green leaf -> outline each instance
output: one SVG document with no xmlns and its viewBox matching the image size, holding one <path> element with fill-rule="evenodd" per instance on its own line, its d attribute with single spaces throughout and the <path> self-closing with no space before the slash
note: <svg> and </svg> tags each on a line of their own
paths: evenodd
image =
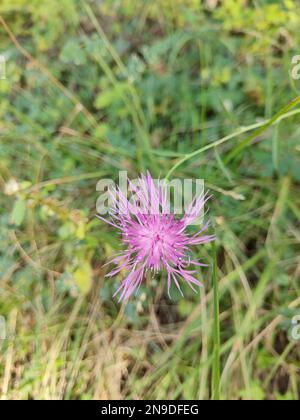
<svg viewBox="0 0 300 420">
<path fill-rule="evenodd" d="M 73 224 L 71 223 L 65 223 L 59 228 L 58 233 L 60 237 L 60 238 L 65 239 L 69 238 L 74 233 L 75 229 Z"/>
<path fill-rule="evenodd" d="M 13 209 L 11 218 L 11 222 L 17 226 L 19 226 L 23 223 L 26 213 L 26 201 L 23 199 L 18 199 L 15 203 Z"/>
<path fill-rule="evenodd" d="M 74 278 L 77 285 L 81 293 L 86 294 L 91 290 L 92 282 L 92 277 L 93 271 L 92 273 L 92 268 L 89 262 L 86 261 L 82 263 L 82 264 L 74 273 Z"/>
<path fill-rule="evenodd" d="M 81 223 L 80 221 L 76 230 L 76 237 L 81 240 L 85 238 L 86 234 L 86 227 L 85 223 L 81 221 Z"/>
<path fill-rule="evenodd" d="M 122 100 L 126 91 L 127 87 L 127 84 L 123 82 L 118 82 L 120 83 L 115 84 L 114 87 L 103 91 L 97 95 L 95 102 L 95 107 L 98 109 L 102 109 L 106 108 L 110 106 L 116 102 Z"/>
</svg>

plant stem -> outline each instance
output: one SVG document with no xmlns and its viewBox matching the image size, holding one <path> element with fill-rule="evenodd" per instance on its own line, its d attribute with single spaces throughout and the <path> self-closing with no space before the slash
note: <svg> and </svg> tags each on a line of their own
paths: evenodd
<svg viewBox="0 0 300 420">
<path fill-rule="evenodd" d="M 280 111 L 272 118 L 266 121 L 261 122 L 250 125 L 246 127 L 242 127 L 237 131 L 203 147 L 191 153 L 187 154 L 173 165 L 166 175 L 166 179 L 169 179 L 170 177 L 176 169 L 186 162 L 203 153 L 204 152 L 223 144 L 234 138 L 238 137 L 242 134 L 256 129 L 256 131 L 239 144 L 227 155 L 225 159 L 225 163 L 228 164 L 231 160 L 254 140 L 257 136 L 261 134 L 265 131 L 271 126 L 280 122 L 299 113 L 300 111 L 299 109 L 291 110 L 300 103 L 300 95 Z"/>
<path fill-rule="evenodd" d="M 216 246 L 213 242 L 213 284 L 214 306 L 214 341 L 213 359 L 212 386 L 212 398 L 215 400 L 220 400 L 220 327 L 219 304 L 219 293 L 217 273 L 217 255 Z"/>
</svg>

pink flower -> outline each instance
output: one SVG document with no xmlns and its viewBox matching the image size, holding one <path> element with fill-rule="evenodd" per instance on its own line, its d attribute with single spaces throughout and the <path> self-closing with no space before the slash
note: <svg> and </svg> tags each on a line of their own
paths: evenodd
<svg viewBox="0 0 300 420">
<path fill-rule="evenodd" d="M 202 235 L 209 225 L 205 225 L 195 234 L 188 234 L 186 228 L 196 220 L 203 210 L 205 203 L 209 198 L 206 194 L 195 198 L 181 219 L 176 218 L 174 214 L 170 214 L 165 190 L 160 180 L 155 184 L 149 172 L 147 176 L 141 175 L 138 184 L 134 186 L 129 182 L 139 204 L 137 209 L 127 198 L 119 188 L 109 192 L 114 203 L 114 207 L 111 212 L 112 220 L 109 221 L 98 215 L 97 217 L 121 231 L 122 241 L 125 246 L 125 250 L 111 261 L 117 266 L 106 276 L 111 277 L 125 271 L 126 275 L 115 294 L 120 294 L 119 301 L 126 300 L 138 289 L 144 278 L 146 272 L 150 270 L 155 273 L 165 269 L 167 274 L 168 293 L 170 297 L 170 287 L 173 280 L 182 295 L 179 279 L 183 279 L 196 293 L 195 286 L 201 286 L 200 282 L 195 278 L 196 273 L 195 266 L 207 266 L 191 258 L 191 246 L 204 244 L 214 240 L 215 236 L 207 235 Z M 194 265 L 194 269 L 188 268 Z"/>
</svg>

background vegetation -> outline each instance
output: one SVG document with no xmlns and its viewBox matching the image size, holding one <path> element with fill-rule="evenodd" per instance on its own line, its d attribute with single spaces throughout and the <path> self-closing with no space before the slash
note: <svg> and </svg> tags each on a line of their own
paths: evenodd
<svg viewBox="0 0 300 420">
<path fill-rule="evenodd" d="M 211 268 L 198 273 L 206 288 L 198 296 L 186 291 L 184 300 L 174 292 L 172 302 L 166 296 L 165 277 L 151 281 L 124 307 L 112 300 L 112 294 L 119 280 L 106 279 L 103 265 L 120 247 L 114 230 L 95 219 L 96 183 L 102 177 L 117 179 L 119 170 L 127 170 L 132 178 L 145 169 L 164 175 L 181 159 L 187 158 L 172 174 L 179 177 L 204 178 L 214 195 L 210 210 L 217 237 L 221 313 L 222 367 L 221 396 L 226 399 L 299 399 L 299 343 L 290 338 L 291 318 L 300 312 L 299 288 L 300 176 L 299 108 L 290 109 L 270 127 L 247 141 L 242 129 L 259 127 L 298 95 L 299 83 L 290 76 L 292 56 L 300 53 L 300 18 L 298 1 L 200 0 L 0 0 L 0 51 L 7 59 L 6 80 L 0 80 L 0 188 L 0 313 L 7 322 L 7 339 L 0 342 L 0 385 L 2 399 L 100 399 L 127 398 L 206 399 L 211 397 L 212 335 L 213 314 Z M 211 247 L 199 248 L 199 256 L 211 260 Z"/>
</svg>

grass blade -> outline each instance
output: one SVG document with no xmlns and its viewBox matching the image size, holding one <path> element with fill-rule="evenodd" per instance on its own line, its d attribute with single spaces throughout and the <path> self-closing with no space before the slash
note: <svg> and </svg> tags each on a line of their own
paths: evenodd
<svg viewBox="0 0 300 420">
<path fill-rule="evenodd" d="M 212 389 L 212 396 L 214 400 L 220 400 L 220 338 L 220 327 L 219 304 L 219 293 L 217 273 L 217 255 L 216 246 L 213 242 L 213 291 L 214 299 L 213 297 L 214 311 L 214 327 L 213 336 L 214 340 L 213 361 L 213 366 Z"/>
</svg>

